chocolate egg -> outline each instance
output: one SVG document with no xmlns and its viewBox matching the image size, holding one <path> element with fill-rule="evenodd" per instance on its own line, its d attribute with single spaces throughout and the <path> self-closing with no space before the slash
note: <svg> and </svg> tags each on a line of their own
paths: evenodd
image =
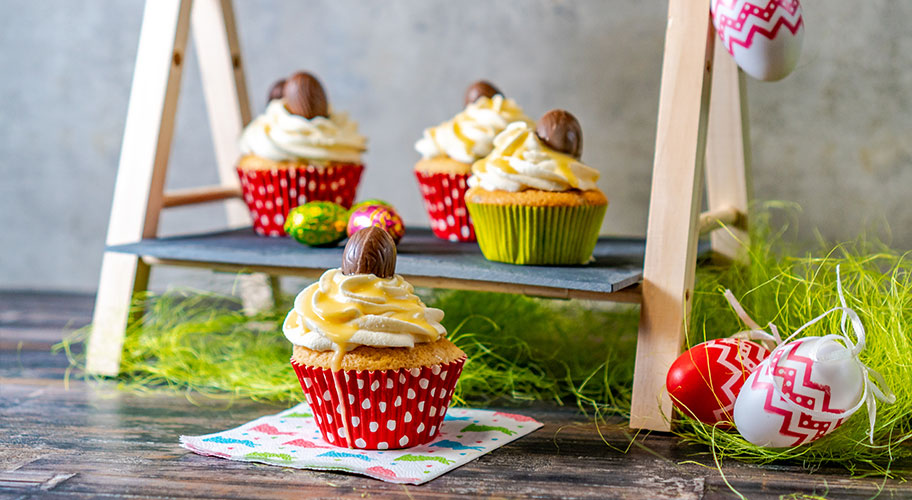
<svg viewBox="0 0 912 500">
<path fill-rule="evenodd" d="M 356 274 L 373 274 L 381 278 L 390 278 L 394 276 L 396 263 L 396 245 L 389 233 L 378 226 L 369 226 L 354 233 L 350 238 L 344 249 L 341 269 L 343 274 L 347 275 Z"/>
<path fill-rule="evenodd" d="M 297 72 L 286 79 L 283 88 L 283 94 L 288 112 L 310 119 L 318 116 L 329 117 L 327 98 L 323 87 L 317 78 L 306 72 Z"/>
<path fill-rule="evenodd" d="M 468 105 L 474 102 L 482 96 L 491 98 L 498 94 L 503 95 L 499 89 L 489 82 L 484 80 L 479 80 L 468 87 L 465 96 L 465 105 Z"/>
<path fill-rule="evenodd" d="M 287 80 L 281 79 L 274 83 L 269 92 L 268 101 L 282 98 L 284 93 L 284 86 Z"/>
<path fill-rule="evenodd" d="M 348 211 L 342 206 L 332 202 L 324 201 L 312 201 L 296 207 L 289 212 L 284 227 L 286 233 L 300 243 L 312 246 L 324 246 L 336 244 L 346 236 L 346 218 Z"/>
<path fill-rule="evenodd" d="M 360 230 L 372 226 L 376 226 L 387 231 L 397 245 L 405 233 L 405 228 L 401 217 L 390 207 L 375 205 L 367 205 L 352 211 L 348 221 L 347 230 L 348 235 L 352 236 Z"/>
<path fill-rule="evenodd" d="M 559 152 L 567 154 L 579 160 L 582 150 L 582 131 L 579 122 L 572 114 L 564 110 L 556 109 L 548 112 L 540 118 L 536 126 L 536 134 L 545 145 Z"/>
</svg>

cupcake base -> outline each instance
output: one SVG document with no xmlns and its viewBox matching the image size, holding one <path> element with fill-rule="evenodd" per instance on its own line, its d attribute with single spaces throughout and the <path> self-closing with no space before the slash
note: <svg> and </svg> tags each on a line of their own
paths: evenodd
<svg viewBox="0 0 912 500">
<path fill-rule="evenodd" d="M 467 209 L 464 198 L 467 188 L 467 181 L 471 174 L 438 172 L 427 172 L 416 170 L 415 175 L 418 181 L 431 223 L 432 232 L 439 238 L 450 241 L 471 242 L 476 240 L 474 225 Z"/>
<path fill-rule="evenodd" d="M 475 222 L 475 230 L 482 253 L 488 260 L 523 265 L 580 265 L 590 262 L 599 233 L 599 229 L 607 208 L 607 199 L 598 191 L 550 193 L 546 192 L 532 192 L 514 193 L 477 191 L 477 187 L 466 195 L 467 207 Z M 529 204 L 510 204 L 511 200 Z"/>
<path fill-rule="evenodd" d="M 299 205 L 312 201 L 332 201 L 348 209 L 353 204 L 363 168 L 361 164 L 338 164 L 320 165 L 298 164 L 281 164 L 281 167 L 269 168 L 237 168 L 244 199 L 251 213 L 254 230 L 260 235 L 269 236 L 285 236 L 284 224 L 289 211 Z"/>
<path fill-rule="evenodd" d="M 299 379 L 324 440 L 332 445 L 351 448 L 384 450 L 417 446 L 431 441 L 437 434 L 443 421 L 457 381 L 466 360 L 462 358 L 446 363 L 408 369 L 362 371 L 350 370 L 335 371 L 317 366 L 303 366 L 292 360 L 292 365 Z"/>
</svg>

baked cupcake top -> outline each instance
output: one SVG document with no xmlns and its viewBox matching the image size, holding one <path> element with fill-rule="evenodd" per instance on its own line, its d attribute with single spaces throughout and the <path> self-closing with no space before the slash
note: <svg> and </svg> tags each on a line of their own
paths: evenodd
<svg viewBox="0 0 912 500">
<path fill-rule="evenodd" d="M 469 87 L 466 96 L 466 108 L 453 118 L 441 124 L 424 130 L 422 138 L 415 143 L 415 150 L 421 154 L 423 159 L 443 157 L 470 164 L 490 153 L 493 147 L 493 139 L 510 123 L 516 121 L 531 121 L 513 99 L 507 99 L 497 89 L 487 82 L 479 81 Z"/>
<path fill-rule="evenodd" d="M 417 344 L 436 341 L 446 335 L 446 330 L 440 323 L 444 315 L 443 311 L 426 306 L 414 292 L 413 287 L 395 272 L 396 247 L 391 237 L 384 230 L 377 227 L 369 227 L 356 232 L 346 245 L 341 268 L 327 270 L 316 283 L 310 285 L 298 294 L 283 324 L 283 333 L 291 343 L 317 351 L 335 351 L 340 355 L 362 345 L 376 347 L 413 347 Z"/>
<path fill-rule="evenodd" d="M 275 161 L 311 160 L 350 163 L 361 163 L 361 154 L 366 148 L 366 138 L 358 133 L 358 124 L 345 113 L 333 110 L 328 104 L 322 86 L 316 78 L 307 73 L 299 72 L 284 80 L 277 82 L 270 93 L 270 101 L 264 113 L 257 117 L 246 126 L 240 138 L 240 151 L 246 155 L 254 155 Z"/>
<path fill-rule="evenodd" d="M 494 148 L 488 156 L 473 163 L 469 185 L 491 191 L 502 191 L 517 192 L 530 189 L 547 191 L 594 190 L 600 172 L 578 161 L 581 153 L 582 135 L 578 122 L 569 112 L 558 110 L 553 110 L 543 116 L 535 128 L 527 122 L 512 122 L 493 141 Z"/>
</svg>

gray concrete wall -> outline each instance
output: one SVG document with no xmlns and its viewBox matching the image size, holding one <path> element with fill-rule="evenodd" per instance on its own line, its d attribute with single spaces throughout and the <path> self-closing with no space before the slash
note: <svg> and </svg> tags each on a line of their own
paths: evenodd
<svg viewBox="0 0 912 500">
<path fill-rule="evenodd" d="M 360 197 L 385 196 L 397 205 L 409 224 L 427 224 L 410 169 L 417 158 L 411 147 L 423 128 L 458 112 L 465 84 L 481 76 L 493 80 L 535 117 L 554 106 L 569 109 L 579 117 L 585 134 L 584 159 L 602 171 L 601 187 L 611 200 L 603 232 L 614 234 L 642 234 L 645 229 L 665 19 L 665 2 L 584 0 L 464 1 L 277 1 L 237 1 L 240 34 L 254 109 L 263 109 L 269 84 L 295 69 L 308 69 L 321 76 L 333 104 L 352 113 L 371 140 Z M 139 0 L 49 0 L 32 2 L 0 0 L 0 287 L 90 290 L 96 286 L 142 12 Z M 800 238 L 813 239 L 815 228 L 827 239 L 850 239 L 872 224 L 889 224 L 893 247 L 912 249 L 912 38 L 907 22 L 912 18 L 912 2 L 889 0 L 808 0 L 803 4 L 807 28 L 804 51 L 795 74 L 778 83 L 749 82 L 756 198 L 800 203 Z M 169 187 L 187 187 L 216 181 L 198 73 L 192 53 L 188 59 L 168 180 Z M 170 234 L 224 225 L 223 212 L 214 207 L 177 209 L 163 217 L 162 230 Z M 182 273 L 155 274 L 157 286 L 184 280 L 204 287 L 210 278 Z"/>
</svg>

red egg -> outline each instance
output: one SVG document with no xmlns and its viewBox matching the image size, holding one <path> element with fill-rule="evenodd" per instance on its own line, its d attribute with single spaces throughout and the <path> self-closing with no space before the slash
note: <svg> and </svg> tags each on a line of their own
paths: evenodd
<svg viewBox="0 0 912 500">
<path fill-rule="evenodd" d="M 731 422 L 735 401 L 745 381 L 757 367 L 770 353 L 767 349 L 756 343 L 746 340 L 725 338 L 712 340 L 699 344 L 688 350 L 676 359 L 669 369 L 666 379 L 666 387 L 675 407 L 691 417 L 711 425 L 720 422 Z"/>
</svg>

